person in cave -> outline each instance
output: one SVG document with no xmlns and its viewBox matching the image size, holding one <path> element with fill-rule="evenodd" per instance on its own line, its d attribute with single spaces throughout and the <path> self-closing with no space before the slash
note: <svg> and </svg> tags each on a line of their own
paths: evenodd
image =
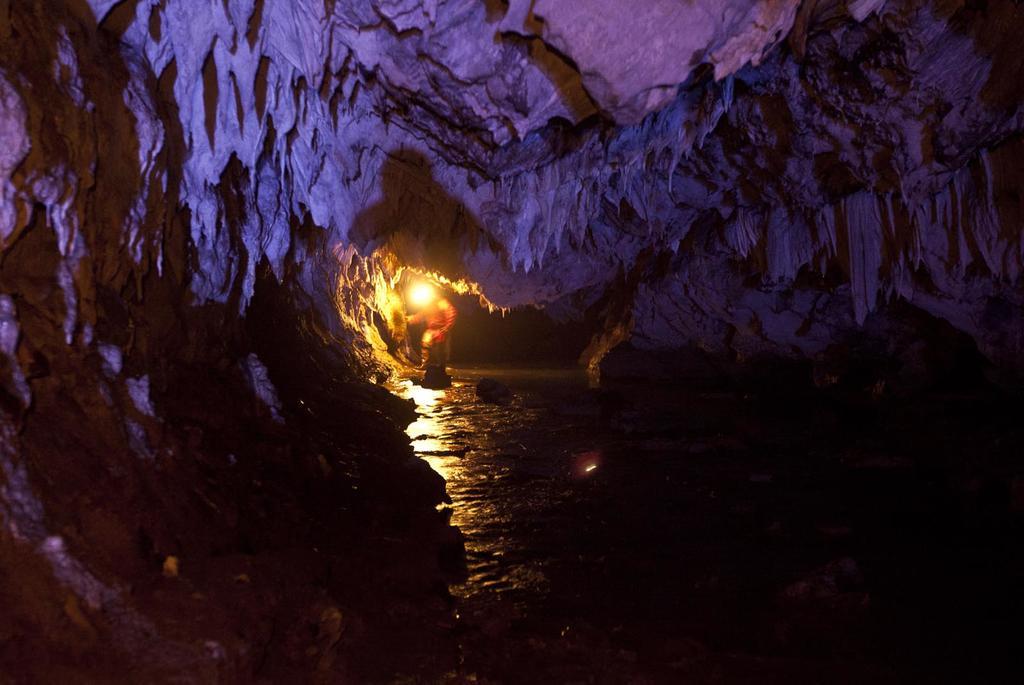
<svg viewBox="0 0 1024 685">
<path fill-rule="evenodd" d="M 420 354 L 420 367 L 425 370 L 424 385 L 449 385 L 450 381 L 446 368 L 450 351 L 450 334 L 458 315 L 456 308 L 444 295 L 437 292 L 433 286 L 424 282 L 413 286 L 409 294 L 409 304 L 419 310 L 407 318 L 408 325 L 424 325 L 424 330 L 421 337 Z"/>
</svg>

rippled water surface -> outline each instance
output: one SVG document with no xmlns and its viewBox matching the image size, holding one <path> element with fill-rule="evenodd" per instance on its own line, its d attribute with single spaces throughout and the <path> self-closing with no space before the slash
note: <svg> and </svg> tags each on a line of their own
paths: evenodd
<svg viewBox="0 0 1024 685">
<path fill-rule="evenodd" d="M 421 417 L 407 428 L 415 451 L 445 478 L 452 503 L 452 521 L 465 535 L 469 579 L 455 591 L 464 597 L 480 591 L 507 593 L 526 604 L 537 601 L 550 589 L 546 571 L 556 550 L 543 548 L 540 534 L 546 527 L 569 525 L 565 517 L 573 515 L 572 505 L 585 496 L 601 462 L 601 442 L 594 408 L 580 407 L 577 400 L 586 390 L 586 378 L 581 372 L 554 370 L 488 371 L 467 369 L 456 371 L 452 388 L 441 390 L 425 389 L 408 380 L 402 382 L 399 393 L 415 401 Z M 508 406 L 481 402 L 475 394 L 476 381 L 485 376 L 513 383 L 516 397 Z"/>
<path fill-rule="evenodd" d="M 415 451 L 446 479 L 453 523 L 464 535 L 468 579 L 451 590 L 471 625 L 462 630 L 466 662 L 493 673 L 518 673 L 511 681 L 595 679 L 599 682 L 676 682 L 680 677 L 735 682 L 856 682 L 944 672 L 942 645 L 949 640 L 981 640 L 964 612 L 984 585 L 974 561 L 964 566 L 965 549 L 1012 575 L 1020 556 L 1000 557 L 1003 541 L 951 533 L 948 496 L 920 466 L 945 450 L 956 451 L 956 441 L 911 425 L 818 401 L 753 401 L 742 395 L 687 392 L 673 387 L 589 391 L 584 374 L 574 371 L 458 369 L 451 389 L 429 390 L 405 379 L 394 389 L 417 404 L 420 418 L 407 429 Z M 508 405 L 487 404 L 476 397 L 475 384 L 485 376 L 509 385 L 515 399 Z M 953 585 L 962 595 L 954 612 L 932 598 Z M 979 444 L 967 432 L 946 424 L 967 445 Z M 891 671 L 893 659 L 907 664 Z"/>
</svg>

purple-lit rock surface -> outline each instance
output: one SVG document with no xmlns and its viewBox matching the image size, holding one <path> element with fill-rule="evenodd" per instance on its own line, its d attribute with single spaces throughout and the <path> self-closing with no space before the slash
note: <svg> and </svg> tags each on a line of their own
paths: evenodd
<svg viewBox="0 0 1024 685">
<path fill-rule="evenodd" d="M 435 476 L 418 468 L 395 418 L 408 408 L 361 382 L 388 373 L 374 319 L 389 320 L 388 292 L 403 267 L 467 281 L 496 307 L 538 306 L 565 320 L 601 310 L 588 363 L 624 342 L 641 351 L 692 350 L 735 366 L 766 357 L 830 364 L 838 349 L 868 339 L 912 370 L 923 324 L 966 337 L 1008 386 L 1024 375 L 1022 140 L 1024 125 L 1024 6 L 1012 0 L 869 0 L 513 1 L 486 0 L 58 0 L 0 3 L 0 547 L 0 572 L 29 567 L 36 579 L 22 591 L 0 590 L 0 602 L 42 636 L 57 615 L 83 633 L 24 641 L 16 658 L 69 653 L 68 668 L 106 639 L 124 646 L 101 670 L 149 660 L 138 676 L 166 678 L 185 662 L 212 678 L 243 675 L 275 627 L 261 624 L 239 638 L 247 608 L 195 610 L 186 598 L 236 591 L 236 576 L 286 578 L 291 560 L 280 553 L 310 508 L 334 517 L 339 498 L 388 529 L 372 495 L 398 483 L 413 523 L 389 536 L 441 544 L 450 531 L 433 509 L 443 494 Z M 296 598 L 276 589 L 268 600 L 303 607 L 284 617 L 293 626 L 332 622 L 333 589 Z M 311 567 L 345 558 L 347 548 L 320 529 L 301 539 Z M 151 578 L 166 560 L 214 557 L 183 586 Z M 419 548 L 417 574 L 397 580 L 398 592 L 414 594 L 442 576 L 429 550 Z M 235 502 L 231 485 L 242 481 L 287 492 Z M 148 616 L 196 612 L 208 640 L 181 624 Z M 318 424 L 340 406 L 356 415 L 372 440 L 337 418 Z M 353 630 L 387 632 L 366 605 Z M 281 656 L 274 672 L 284 677 L 302 669 Z M 348 479 L 355 472 L 369 484 L 355 496 Z M 341 575 L 356 580 L 366 555 Z"/>
<path fill-rule="evenodd" d="M 894 297 L 904 299 L 973 337 L 984 354 L 1000 366 L 1019 366 L 1019 271 L 1014 135 L 1021 129 L 1020 61 L 1010 54 L 1020 19 L 1018 6 L 1003 1 L 982 12 L 962 3 L 794 2 L 666 3 L 535 3 L 532 16 L 518 1 L 506 9 L 498 3 L 322 3 L 245 2 L 119 6 L 105 21 L 123 30 L 124 51 L 160 79 L 176 105 L 184 173 L 177 192 L 190 209 L 190 237 L 199 261 L 191 285 L 199 300 L 226 301 L 237 275 L 241 309 L 250 295 L 257 262 L 264 256 L 279 277 L 289 250 L 303 270 L 304 289 L 316 294 L 314 269 L 327 253 L 293 241 L 291 217 L 308 217 L 327 241 L 357 248 L 345 258 L 362 259 L 380 249 L 404 263 L 474 281 L 497 306 L 544 305 L 566 300 L 587 305 L 633 270 L 643 295 L 629 311 L 640 344 L 658 348 L 692 342 L 712 350 L 812 356 Z M 134 102 L 141 169 L 148 170 L 165 130 L 138 95 Z M 239 236 L 231 238 L 221 180 L 226 170 L 238 173 Z M 841 284 L 825 289 L 808 282 L 832 269 L 842 272 Z M 225 261 L 235 241 L 251 258 Z M 126 217 L 124 230 L 138 232 L 138 208 Z M 669 265 L 652 272 L 648 259 Z M 136 256 L 145 241 L 133 238 Z"/>
<path fill-rule="evenodd" d="M 1011 54 L 1020 8 L 1004 1 L 983 12 L 958 3 L 802 3 L 787 2 L 673 3 L 536 3 L 531 14 L 523 3 L 266 2 L 92 4 L 101 26 L 120 36 L 121 66 L 121 107 L 136 171 L 102 230 L 132 264 L 162 269 L 167 260 L 156 198 L 163 195 L 188 208 L 188 237 L 196 261 L 189 282 L 197 302 L 230 300 L 243 312 L 262 259 L 280 279 L 290 261 L 302 291 L 328 309 L 320 284 L 336 255 L 386 279 L 372 255 L 475 282 L 496 306 L 559 304 L 558 312 L 590 304 L 632 272 L 642 296 L 625 312 L 643 346 L 690 344 L 810 356 L 894 298 L 906 300 L 973 337 L 984 354 L 999 366 L 1018 366 L 1019 245 L 1015 135 L 1021 127 L 1019 61 Z M 30 146 L 49 112 L 36 115 L 8 68 L 3 80 L 3 233 L 9 246 L 41 207 L 58 233 L 68 341 L 91 315 L 71 276 L 81 260 L 112 259 L 89 247 L 75 202 L 88 189 L 96 155 L 77 133 L 65 151 Z M 54 110 L 68 110 L 59 127 L 85 126 L 98 106 L 68 27 L 63 27 L 52 47 Z M 380 303 L 357 296 L 348 310 L 350 328 Z M 326 248 L 295 238 L 294 221 L 307 221 Z M 824 290 L 810 282 L 832 269 L 842 272 L 841 283 Z M 173 153 L 180 177 L 169 183 L 167 166 Z"/>
<path fill-rule="evenodd" d="M 653 0 L 637 3 L 623 3 L 612 0 L 587 0 L 573 3 L 540 0 L 533 3 L 533 12 L 542 22 L 542 35 L 547 42 L 574 61 L 583 77 L 584 84 L 604 111 L 621 124 L 635 124 L 652 111 L 659 110 L 674 99 L 680 83 L 686 82 L 693 70 L 702 65 L 713 65 L 715 78 L 720 79 L 730 75 L 749 63 L 757 65 L 765 53 L 788 34 L 796 15 L 800 0 L 700 0 L 682 3 L 671 0 Z M 511 3 L 510 16 L 521 6 L 529 5 L 528 0 Z"/>
</svg>

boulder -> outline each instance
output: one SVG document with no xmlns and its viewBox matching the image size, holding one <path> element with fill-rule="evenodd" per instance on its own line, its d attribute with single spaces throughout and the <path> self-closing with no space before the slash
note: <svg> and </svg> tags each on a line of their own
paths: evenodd
<svg viewBox="0 0 1024 685">
<path fill-rule="evenodd" d="M 485 402 L 497 404 L 509 404 L 513 398 L 513 394 L 509 388 L 503 384 L 491 378 L 483 378 L 478 383 L 476 387 L 476 393 L 479 398 Z"/>
<path fill-rule="evenodd" d="M 451 387 L 452 379 L 444 367 L 438 366 L 427 366 L 424 376 L 420 383 L 421 386 L 433 389 L 439 389 Z"/>
</svg>

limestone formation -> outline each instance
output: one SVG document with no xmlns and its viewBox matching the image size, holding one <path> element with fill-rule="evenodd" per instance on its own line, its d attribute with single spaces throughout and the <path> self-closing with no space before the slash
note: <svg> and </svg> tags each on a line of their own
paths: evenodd
<svg viewBox="0 0 1024 685">
<path fill-rule="evenodd" d="M 1013 0 L 635 0 L 483 0 L 14 0 L 0 3 L 0 543 L 2 564 L 28 563 L 40 579 L 19 595 L 17 614 L 45 636 L 50 596 L 74 596 L 92 612 L 82 634 L 119 643 L 118 660 L 149 659 L 144 676 L 165 677 L 183 662 L 209 674 L 243 672 L 273 627 L 259 626 L 254 637 L 223 637 L 246 619 L 219 607 L 203 615 L 210 642 L 194 643 L 175 624 L 147 619 L 145 603 L 179 601 L 137 583 L 169 556 L 184 558 L 180 576 L 189 577 L 188 555 L 275 549 L 289 540 L 288 516 L 344 498 L 372 510 L 345 478 L 407 483 L 401 504 L 443 533 L 433 509 L 444 490 L 413 458 L 394 419 L 407 409 L 364 380 L 388 374 L 375 321 L 391 321 L 390 289 L 406 267 L 461 283 L 496 307 L 538 306 L 565 320 L 599 310 L 603 321 L 588 352 L 592 365 L 619 342 L 653 352 L 688 348 L 737 366 L 764 357 L 819 361 L 853 340 L 909 341 L 918 322 L 937 320 L 972 341 L 1004 385 L 1019 384 L 1024 368 L 1022 133 L 1024 129 L 1024 6 Z M 225 482 L 278 487 L 275 477 L 296 485 L 276 511 L 262 495 L 235 503 Z M 24 646 L 30 656 L 72 649 L 61 636 Z M 303 544 L 330 555 L 321 531 L 309 531 Z M 262 567 L 268 577 L 285 572 L 269 551 Z M 328 606 L 330 597 L 301 597 L 308 607 Z M 205 530 L 196 540 L 179 538 L 185 528 Z M 205 416 L 210 405 L 226 408 L 220 419 Z M 320 382 L 312 395 L 298 379 Z M 88 546 L 99 535 L 110 549 Z"/>
</svg>

